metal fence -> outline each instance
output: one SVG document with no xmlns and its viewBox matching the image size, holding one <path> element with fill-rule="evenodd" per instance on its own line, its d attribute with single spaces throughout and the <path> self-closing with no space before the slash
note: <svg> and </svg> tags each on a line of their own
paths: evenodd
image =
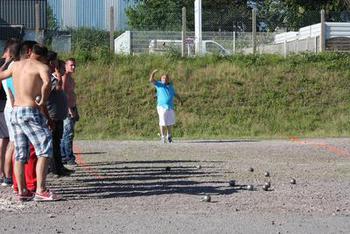
<svg viewBox="0 0 350 234">
<path fill-rule="evenodd" d="M 201 44 L 201 54 L 209 54 L 230 55 L 240 53 L 246 54 L 255 53 L 272 53 L 286 55 L 291 53 L 310 52 L 317 52 L 322 51 L 322 40 L 326 40 L 321 35 L 321 13 L 315 11 L 295 22 L 294 26 L 288 28 L 286 22 L 273 19 L 273 16 L 267 15 L 263 12 L 249 11 L 245 11 L 243 15 L 239 12 L 215 9 L 216 14 L 210 14 L 210 10 L 203 11 L 203 20 Z M 182 38 L 182 31 L 166 31 L 154 30 L 152 31 L 127 31 L 115 40 L 115 52 L 122 54 L 131 54 L 131 55 L 143 53 L 155 54 L 174 53 L 181 53 L 184 46 L 184 56 L 195 56 L 196 39 L 194 31 L 187 31 L 184 38 Z M 346 19 L 347 14 L 330 14 L 330 12 L 327 16 L 329 20 L 335 20 L 341 15 L 342 19 Z M 187 27 L 192 29 L 193 25 L 186 22 Z M 295 38 L 290 39 L 291 35 Z"/>
</svg>

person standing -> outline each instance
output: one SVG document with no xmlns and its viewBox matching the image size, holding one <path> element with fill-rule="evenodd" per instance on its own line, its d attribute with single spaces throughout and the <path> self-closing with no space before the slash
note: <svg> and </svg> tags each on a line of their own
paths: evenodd
<svg viewBox="0 0 350 234">
<path fill-rule="evenodd" d="M 76 66 L 76 62 L 74 58 L 69 58 L 65 64 L 65 73 L 62 77 L 62 82 L 63 90 L 67 96 L 68 110 L 68 115 L 65 119 L 63 123 L 63 135 L 61 143 L 61 148 L 62 160 L 69 165 L 76 165 L 75 158 L 73 151 L 73 144 L 75 123 L 79 120 L 79 115 L 77 107 L 76 97 L 75 90 L 75 82 L 72 76 L 75 72 Z"/>
<path fill-rule="evenodd" d="M 62 198 L 46 188 L 46 180 L 48 160 L 52 155 L 52 136 L 47 124 L 47 120 L 41 112 L 41 108 L 46 108 L 46 102 L 50 91 L 51 85 L 48 66 L 39 61 L 43 58 L 47 57 L 47 49 L 39 45 L 34 45 L 32 54 L 29 59 L 22 60 L 14 63 L 11 68 L 0 73 L 0 80 L 13 76 L 14 85 L 16 92 L 14 106 L 11 116 L 11 123 L 13 127 L 15 135 L 15 157 L 16 159 L 14 168 L 18 186 L 18 198 L 23 201 L 32 199 L 33 195 L 26 189 L 25 184 L 24 165 L 27 161 L 29 156 L 29 143 L 32 143 L 35 149 L 38 160 L 36 168 L 37 174 L 37 187 L 34 199 L 36 201 L 48 201 L 59 200 Z M 37 101 L 37 96 L 41 96 L 40 101 Z M 48 122 L 51 127 L 51 122 L 49 118 Z"/>
<path fill-rule="evenodd" d="M 6 94 L 1 83 L 0 84 L 0 134 L 0 183 L 2 184 L 4 181 L 4 177 L 6 177 L 4 170 L 5 158 L 6 151 L 9 140 L 9 135 L 8 130 L 5 119 L 4 111 L 6 103 L 7 97 L 6 99 Z M 0 60 L 0 71 L 1 71 L 6 62 L 4 58 Z"/>
<path fill-rule="evenodd" d="M 4 149 L 1 150 L 5 150 L 3 169 L 4 169 L 4 178 L 1 184 L 3 186 L 10 186 L 13 184 L 12 175 L 12 158 L 14 150 L 14 144 L 13 146 L 14 138 L 14 133 L 10 122 L 10 118 L 13 106 L 14 98 L 14 92 L 13 81 L 12 77 L 9 78 L 1 82 L 2 86 L 6 94 L 6 102 L 3 114 L 4 114 L 4 118 L 5 122 L 3 128 L 7 128 L 8 136 L 7 142 L 1 142 L 6 144 L 8 146 Z M 6 42 L 3 57 L 5 60 L 5 64 L 1 68 L 1 70 L 5 70 L 10 68 L 13 64 L 13 63 L 19 59 L 20 43 L 19 39 L 10 39 Z"/>
<path fill-rule="evenodd" d="M 163 74 L 158 82 L 154 77 L 158 70 L 154 70 L 151 74 L 149 80 L 155 87 L 157 92 L 157 110 L 159 118 L 159 122 L 161 138 L 161 143 L 167 143 L 165 142 L 171 143 L 173 142 L 172 135 L 172 127 L 175 123 L 174 99 L 174 97 L 178 98 L 182 105 L 182 101 L 179 95 L 176 94 L 173 84 L 170 80 L 169 74 Z"/>
<path fill-rule="evenodd" d="M 56 52 L 49 51 L 48 56 L 48 61 L 51 71 L 51 82 L 52 86 L 50 94 L 48 99 L 47 104 L 48 113 L 50 117 L 54 122 L 55 127 L 52 131 L 53 141 L 53 160 L 50 161 L 50 171 L 53 175 L 58 176 L 67 176 L 74 171 L 69 170 L 63 166 L 60 146 L 62 138 L 63 132 L 63 121 L 67 116 L 68 111 L 67 98 L 62 88 L 61 81 L 61 73 L 64 72 L 64 67 L 60 66 L 60 64 Z"/>
</svg>

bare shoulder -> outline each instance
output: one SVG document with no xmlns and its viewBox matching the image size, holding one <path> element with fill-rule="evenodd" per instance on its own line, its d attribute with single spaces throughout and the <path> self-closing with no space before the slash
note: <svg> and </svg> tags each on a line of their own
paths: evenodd
<svg viewBox="0 0 350 234">
<path fill-rule="evenodd" d="M 45 64 L 41 62 L 37 61 L 34 62 L 37 64 L 35 64 L 38 70 L 42 72 L 49 72 L 49 68 L 48 65 Z"/>
</svg>

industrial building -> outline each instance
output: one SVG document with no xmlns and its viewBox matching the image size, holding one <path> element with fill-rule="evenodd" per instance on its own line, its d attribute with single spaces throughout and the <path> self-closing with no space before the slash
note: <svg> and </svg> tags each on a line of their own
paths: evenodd
<svg viewBox="0 0 350 234">
<path fill-rule="evenodd" d="M 29 40 L 33 40 L 38 39 L 38 34 L 42 38 L 47 27 L 47 0 L 0 0 L 0 48 L 1 50 L 4 43 L 8 38 L 17 38 Z M 39 31 L 37 35 L 35 32 L 36 23 L 35 10 L 35 3 L 39 3 L 39 22 L 38 26 Z"/>
<path fill-rule="evenodd" d="M 115 30 L 125 30 L 127 27 L 127 17 L 125 12 L 127 8 L 136 4 L 136 0 L 47 0 L 48 4 L 51 8 L 60 28 L 61 29 L 82 27 L 97 28 L 95 29 L 109 30 L 110 20 L 110 7 L 113 6 L 114 8 Z"/>
</svg>

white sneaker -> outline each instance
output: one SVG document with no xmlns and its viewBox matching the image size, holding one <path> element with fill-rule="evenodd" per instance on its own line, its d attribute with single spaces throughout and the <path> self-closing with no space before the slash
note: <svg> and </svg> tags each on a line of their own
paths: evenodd
<svg viewBox="0 0 350 234">
<path fill-rule="evenodd" d="M 166 143 L 166 139 L 163 135 L 161 138 L 161 143 L 164 144 Z"/>
</svg>

